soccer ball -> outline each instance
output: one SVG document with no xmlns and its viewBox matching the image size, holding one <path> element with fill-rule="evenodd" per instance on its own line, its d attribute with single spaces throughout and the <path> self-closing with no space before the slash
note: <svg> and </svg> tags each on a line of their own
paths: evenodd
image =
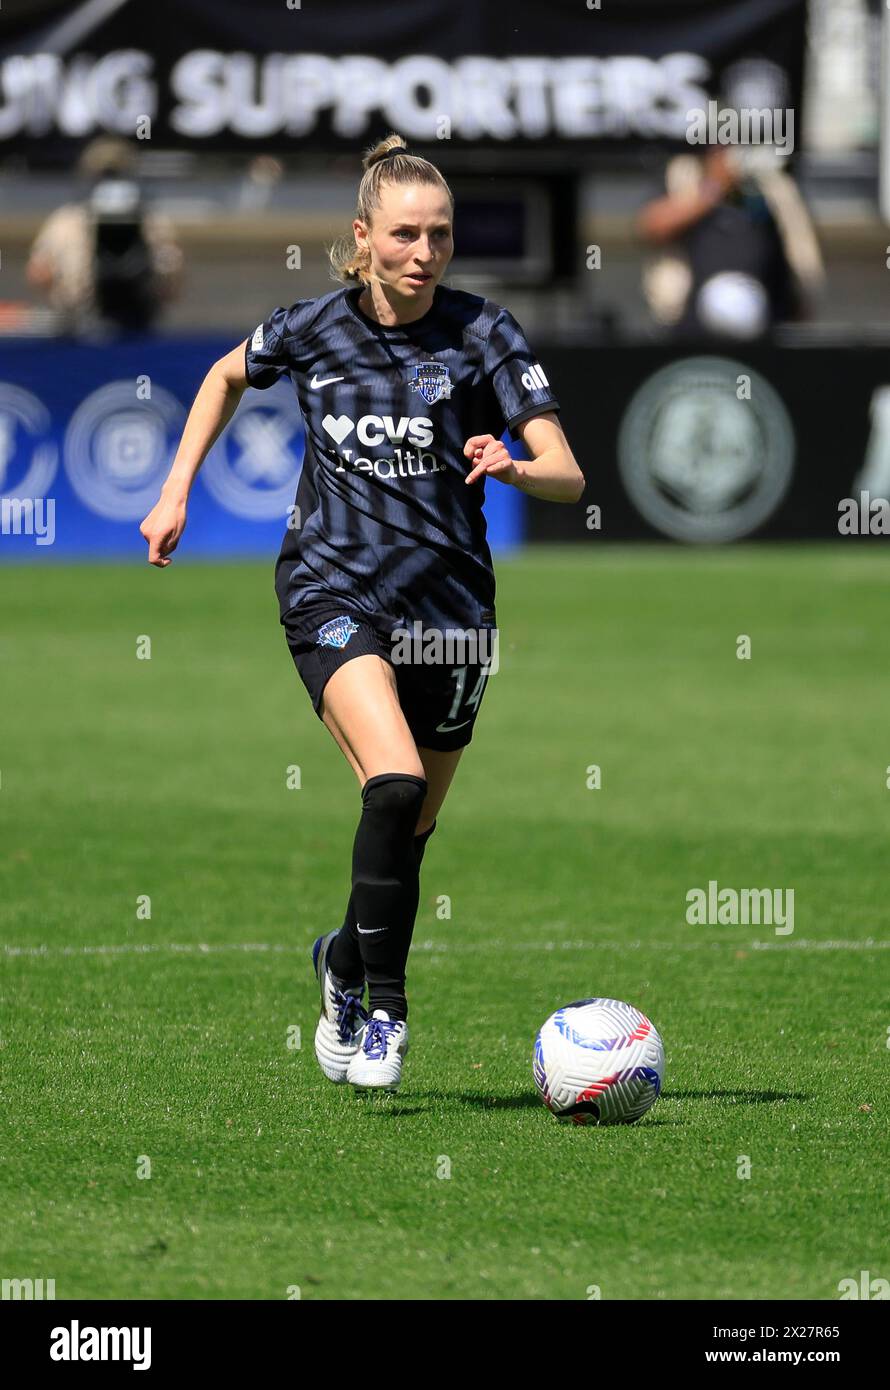
<svg viewBox="0 0 890 1390">
<path fill-rule="evenodd" d="M 660 1093 L 665 1068 L 663 1040 L 648 1018 L 626 1002 L 605 998 L 590 998 L 565 1005 L 550 1016 L 542 1026 L 535 1041 L 533 1064 L 534 1081 L 540 1096 L 556 1118 L 579 1124 L 633 1123 L 651 1108 Z"/>
</svg>

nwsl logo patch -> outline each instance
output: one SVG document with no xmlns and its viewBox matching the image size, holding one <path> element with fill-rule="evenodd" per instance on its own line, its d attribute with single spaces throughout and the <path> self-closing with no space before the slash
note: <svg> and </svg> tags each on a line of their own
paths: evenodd
<svg viewBox="0 0 890 1390">
<path fill-rule="evenodd" d="M 413 390 L 419 392 L 427 404 L 431 406 L 441 399 L 450 399 L 452 387 L 448 369 L 445 365 L 434 362 L 428 362 L 412 367 L 413 375 L 409 380 L 409 384 Z"/>
<path fill-rule="evenodd" d="M 318 629 L 317 645 L 327 645 L 331 647 L 341 649 L 345 647 L 352 634 L 358 630 L 358 624 L 350 617 L 345 614 L 327 622 Z"/>
</svg>

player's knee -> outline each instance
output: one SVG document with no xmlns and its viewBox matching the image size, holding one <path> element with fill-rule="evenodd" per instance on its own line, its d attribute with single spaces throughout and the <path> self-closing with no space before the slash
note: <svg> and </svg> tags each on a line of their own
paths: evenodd
<svg viewBox="0 0 890 1390">
<path fill-rule="evenodd" d="M 413 852 L 415 828 L 428 787 L 425 779 L 405 774 L 382 774 L 368 780 L 362 790 L 363 809 L 353 851 L 353 884 L 370 876 L 402 881 L 408 867 L 417 864 Z"/>
<path fill-rule="evenodd" d="M 413 836 L 427 792 L 428 784 L 425 778 L 399 773 L 386 773 L 368 779 L 362 789 L 362 799 L 365 810 L 378 813 Z"/>
</svg>

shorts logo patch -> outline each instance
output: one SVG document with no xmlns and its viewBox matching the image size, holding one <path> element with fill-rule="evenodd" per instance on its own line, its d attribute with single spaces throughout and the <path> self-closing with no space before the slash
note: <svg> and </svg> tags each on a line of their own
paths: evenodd
<svg viewBox="0 0 890 1390">
<path fill-rule="evenodd" d="M 258 352 L 262 350 L 264 341 L 264 325 L 260 324 L 256 329 L 251 340 L 251 348 L 254 352 Z"/>
<path fill-rule="evenodd" d="M 358 630 L 358 625 L 349 615 L 342 615 L 327 622 L 318 629 L 318 636 L 316 645 L 326 645 L 340 649 L 345 647 L 352 634 Z"/>
</svg>

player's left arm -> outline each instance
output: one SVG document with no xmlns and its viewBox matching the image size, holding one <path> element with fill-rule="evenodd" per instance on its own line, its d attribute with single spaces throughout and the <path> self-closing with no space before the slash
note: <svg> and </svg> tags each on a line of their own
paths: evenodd
<svg viewBox="0 0 890 1390">
<path fill-rule="evenodd" d="M 532 417 L 516 425 L 515 430 L 531 458 L 526 461 L 513 460 L 502 440 L 496 440 L 491 434 L 472 436 L 464 445 L 464 453 L 473 463 L 464 481 L 468 485 L 485 473 L 542 500 L 571 503 L 579 501 L 585 490 L 586 482 L 570 448 L 555 412 L 549 411 Z"/>
</svg>

